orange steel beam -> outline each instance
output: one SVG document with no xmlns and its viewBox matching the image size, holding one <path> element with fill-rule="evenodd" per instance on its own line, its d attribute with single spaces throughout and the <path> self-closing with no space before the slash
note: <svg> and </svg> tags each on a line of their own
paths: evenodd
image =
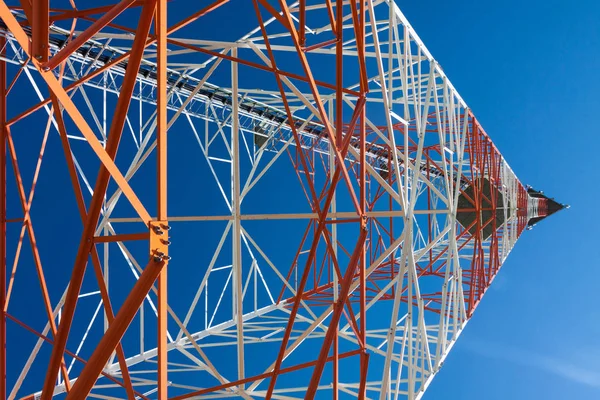
<svg viewBox="0 0 600 400">
<path fill-rule="evenodd" d="M 183 28 L 203 16 L 224 4 L 225 4 L 230 0 L 217 0 L 174 25 L 168 30 L 168 34 L 173 33 Z M 131 55 L 131 51 L 128 51 L 115 59 L 68 86 L 64 89 L 68 92 L 74 89 L 104 72 L 105 71 L 114 66 L 129 59 Z M 39 103 L 31 107 L 8 121 L 7 124 L 9 126 L 17 122 L 36 111 L 48 104 L 52 99 L 49 97 Z M 156 42 L 156 38 L 151 36 L 151 39 L 146 42 L 145 47 L 148 47 Z M 21 45 L 27 41 L 27 37 L 21 38 L 23 39 L 18 40 Z M 134 30 L 128 30 L 126 31 L 134 33 Z M 30 54 L 26 51 L 28 55 Z"/>
<path fill-rule="evenodd" d="M 210 4 L 188 17 L 182 20 L 167 30 L 168 34 L 173 33 L 183 28 L 203 16 L 209 13 L 222 5 L 227 3 L 230 0 L 216 0 L 215 2 Z M 128 51 L 108 63 L 68 86 L 64 89 L 68 92 L 74 89 L 90 80 L 116 65 L 129 59 L 131 55 L 131 51 Z M 7 124 L 9 126 L 19 121 L 48 104 L 52 99 L 49 97 L 31 107 L 8 121 Z M 145 47 L 148 47 L 156 42 L 156 38 L 151 35 L 151 39 L 146 42 Z M 126 30 L 134 34 L 135 30 Z M 24 42 L 25 44 L 27 39 L 23 37 Z M 18 41 L 22 46 L 21 40 Z"/>
<path fill-rule="evenodd" d="M 16 152 L 8 127 L 6 130 L 6 139 L 12 162 L 21 204 L 24 214 L 24 226 L 27 230 L 35 266 L 39 281 L 45 309 L 52 333 L 55 337 L 57 333 L 57 328 L 47 287 L 40 256 L 29 212 L 31 201 L 35 190 L 35 186 L 40 169 L 49 129 L 46 129 L 39 156 L 30 193 L 29 200 L 27 200 L 19 167 Z M 58 362 L 65 381 L 65 386 L 68 392 L 70 386 L 65 362 L 62 356 Z"/>
<path fill-rule="evenodd" d="M 158 0 L 156 8 L 155 33 L 157 40 L 157 125 L 156 129 L 157 143 L 157 219 L 163 223 L 157 225 L 151 224 L 151 233 L 150 249 L 152 252 L 155 246 L 159 246 L 166 257 L 165 265 L 158 277 L 157 292 L 158 301 L 157 308 L 158 330 L 157 334 L 158 342 L 157 346 L 158 376 L 157 388 L 158 392 L 158 399 L 163 400 L 168 399 L 168 342 L 167 338 L 168 324 L 167 282 L 168 262 L 168 234 L 158 235 L 164 226 L 168 228 L 167 216 L 167 105 L 167 0 Z"/>
<path fill-rule="evenodd" d="M 166 221 L 150 222 L 150 255 L 155 262 L 161 262 L 164 264 L 158 276 L 158 286 L 157 290 L 158 302 L 158 308 L 157 312 L 158 316 L 157 326 L 158 348 L 157 358 L 158 364 L 158 379 L 157 386 L 159 399 L 167 399 L 167 390 L 168 386 L 167 373 L 167 352 L 168 348 L 167 335 L 167 315 L 168 311 L 167 296 L 167 267 L 169 258 L 168 253 L 168 226 Z"/>
<path fill-rule="evenodd" d="M 332 400 L 338 400 L 339 396 L 339 359 L 340 359 L 338 342 L 339 340 L 339 334 L 335 334 L 333 345 L 332 370 Z M 337 325 L 336 328 L 339 333 L 339 325 Z"/>
<path fill-rule="evenodd" d="M 52 345 L 54 343 L 53 340 L 37 331 L 15 317 L 8 313 L 6 313 L 6 317 L 14 322 L 26 330 L 33 334 L 39 338 Z M 67 350 L 66 349 L 65 353 L 80 362 L 85 364 L 88 362 L 71 351 Z M 124 384 L 106 372 L 100 373 L 109 380 L 120 386 Z M 34 394 L 21 398 L 21 400 L 32 400 L 36 399 Z M 148 400 L 148 398 L 142 394 L 134 391 L 134 395 L 146 400 Z"/>
<path fill-rule="evenodd" d="M 306 41 L 306 0 L 299 0 L 299 25 L 300 31 L 299 33 L 300 43 L 302 47 L 305 47 Z"/>
<path fill-rule="evenodd" d="M 368 83 L 368 77 L 366 69 L 366 62 L 364 41 L 365 43 L 366 9 L 365 0 L 360 0 L 360 9 L 357 10 L 355 1 L 350 3 L 357 47 L 359 67 L 360 83 L 360 87 L 361 95 L 365 95 L 369 92 Z M 360 16 L 358 13 L 360 10 Z"/>
<path fill-rule="evenodd" d="M 55 118 L 57 123 L 62 144 L 76 200 L 82 223 L 85 224 L 87 213 L 82 191 L 78 179 L 66 130 L 60 109 L 58 100 L 53 96 Z M 114 315 L 109 296 L 102 272 L 100 259 L 96 247 L 92 246 L 91 253 L 92 263 L 97 281 L 99 286 L 101 298 L 102 299 L 107 320 L 109 324 L 113 321 Z M 128 400 L 134 400 L 136 395 L 134 391 L 126 361 L 126 358 L 120 342 L 116 350 L 117 358 L 122 372 L 124 386 L 128 396 Z M 149 233 L 145 233 L 147 239 Z"/>
<path fill-rule="evenodd" d="M 44 72 L 38 63 L 33 63 L 36 67 L 49 86 L 52 92 L 60 101 L 76 123 L 82 132 L 88 139 L 94 150 L 97 150 L 97 141 L 93 135 L 93 134 L 75 107 L 66 94 L 64 90 L 50 74 Z M 26 36 L 14 18 L 10 15 L 4 2 L 0 2 L 0 14 L 7 24 L 22 46 L 27 40 Z M 138 200 L 137 199 L 116 167 L 112 161 L 107 159 L 110 154 L 104 153 L 103 155 L 102 151 L 96 151 L 100 157 L 104 165 L 109 171 L 120 185 L 120 186 L 124 186 L 124 192 L 130 191 L 130 199 Z M 137 209 L 142 218 L 148 221 L 150 217 L 141 206 L 139 202 L 132 202 Z M 129 96 L 124 95 L 122 91 L 121 96 L 127 99 Z M 131 71 L 135 71 L 137 74 L 137 69 L 131 68 Z M 131 54 L 133 58 L 135 51 L 132 50 Z M 145 46 L 140 49 L 140 55 Z M 116 135 L 111 135 L 112 139 Z M 55 350 L 59 346 L 55 346 Z"/>
<path fill-rule="evenodd" d="M 0 59 L 0 399 L 6 399 L 6 313 L 5 309 L 6 297 L 6 193 L 6 93 L 6 62 Z M 0 37 L 0 55 L 4 56 L 4 48 L 6 41 L 5 37 Z"/>
<path fill-rule="evenodd" d="M 32 30 L 31 51 L 32 56 L 37 60 L 41 62 L 45 62 L 48 60 L 49 50 L 48 46 L 49 38 L 49 0 L 32 0 L 31 15 L 31 26 Z"/>
<path fill-rule="evenodd" d="M 242 59 L 233 57 L 179 41 L 172 39 L 168 39 L 168 43 L 179 46 L 202 53 L 235 62 L 268 72 L 277 73 L 290 78 L 309 83 L 309 78 L 296 74 L 281 70 L 277 70 L 271 67 Z M 68 92 L 92 79 L 108 69 L 130 58 L 131 52 L 127 52 L 75 82 L 69 85 L 64 89 Z M 168 34 L 173 33 L 224 4 L 230 0 L 218 0 L 168 29 Z M 12 125 L 46 105 L 52 100 L 48 97 L 8 121 L 7 125 Z M 318 86 L 328 89 L 335 90 L 335 86 L 319 80 L 314 80 Z M 345 88 L 344 87 L 343 93 L 353 96 L 359 96 L 359 92 Z M 156 36 L 149 36 L 152 38 L 144 45 L 147 47 L 156 42 Z M 128 32 L 135 32 L 122 26 L 117 26 L 109 24 L 110 27 L 121 29 Z"/>
<path fill-rule="evenodd" d="M 78 49 L 97 33 L 131 5 L 136 1 L 134 0 L 123 0 L 115 5 L 98 19 L 88 28 L 71 41 L 48 61 L 43 66 L 43 68 L 51 70 L 55 68 L 64 61 L 74 52 Z"/>
<path fill-rule="evenodd" d="M 117 314 L 115 318 L 98 344 L 92 355 L 78 377 L 66 398 L 68 400 L 76 400 L 83 399 L 87 397 L 96 381 L 129 325 L 137 313 L 140 306 L 149 292 L 165 264 L 163 260 L 156 262 L 153 258 L 144 269 L 144 270 Z"/>
<path fill-rule="evenodd" d="M 40 63 L 34 62 L 34 65 L 50 89 L 57 97 L 64 108 L 78 127 L 92 149 L 100 160 L 102 164 L 108 171 L 138 214 L 143 221 L 150 221 L 151 217 L 143 206 L 125 178 L 110 156 L 95 135 L 71 99 L 52 72 L 43 70 Z M 9 29 L 29 57 L 27 47 L 28 39 L 26 34 L 17 21 L 11 13 L 9 8 L 4 1 L 0 1 L 0 16 L 6 24 Z"/>
<path fill-rule="evenodd" d="M 33 0 L 19 0 L 20 5 L 21 3 L 21 8 L 30 24 L 32 23 L 32 8 L 31 1 Z"/>
<path fill-rule="evenodd" d="M 251 61 L 232 56 L 219 52 L 207 49 L 171 38 L 166 41 L 170 44 L 199 52 L 205 54 L 234 62 L 272 73 L 277 73 L 288 77 L 294 79 L 305 82 L 310 82 L 309 78 L 305 76 L 278 69 Z M 319 87 L 335 90 L 336 86 L 320 80 L 314 80 Z M 113 24 L 109 24 L 110 27 L 128 32 L 132 32 L 132 29 L 122 26 Z M 359 92 L 347 88 L 343 88 L 343 93 L 354 96 L 359 96 Z M 168 31 L 169 35 L 172 31 L 171 29 Z M 155 37 L 152 38 L 155 42 Z"/>
<path fill-rule="evenodd" d="M 327 7 L 328 15 L 331 28 L 332 28 L 332 32 L 336 32 L 337 31 L 336 26 L 336 19 L 332 4 L 331 5 L 331 0 L 325 0 Z"/>
<path fill-rule="evenodd" d="M 182 400 L 221 390 L 235 386 L 260 380 L 267 378 L 273 375 L 273 372 L 267 372 L 262 374 L 223 384 L 215 387 L 199 390 L 171 398 L 171 400 Z M 317 361 L 308 362 L 289 367 L 284 368 L 279 371 L 280 374 L 290 373 L 316 365 Z M 360 350 L 355 350 L 346 352 L 339 355 L 339 359 L 347 358 L 355 355 L 360 354 Z M 333 356 L 327 359 L 328 362 L 334 360 Z"/>
<path fill-rule="evenodd" d="M 21 5 L 20 9 L 21 8 L 25 14 L 28 20 L 31 21 L 31 13 L 32 11 L 31 6 L 32 8 L 31 1 L 33 0 L 19 0 L 19 2 Z M 13 8 L 19 9 L 19 7 L 10 7 Z"/>
<path fill-rule="evenodd" d="M 108 243 L 128 241 L 145 240 L 149 239 L 149 232 L 144 232 L 142 233 L 124 234 L 120 234 L 109 236 L 100 236 L 94 237 L 94 243 Z"/>
<path fill-rule="evenodd" d="M 370 354 L 364 350 L 361 354 L 361 363 L 360 368 L 361 370 L 359 388 L 358 399 L 363 400 L 366 398 L 366 388 L 367 376 L 368 366 Z"/>
<path fill-rule="evenodd" d="M 367 316 L 366 295 L 367 281 L 366 283 L 367 260 L 367 251 L 363 248 L 360 263 L 360 310 L 362 346 L 361 361 L 361 386 L 359 389 L 359 398 L 364 399 L 366 395 L 366 382 L 368 370 L 369 355 L 367 352 L 367 329 L 366 320 Z M 364 53 L 365 49 L 364 43 L 366 33 L 365 29 L 366 23 L 365 13 L 366 9 L 365 0 L 360 0 L 360 19 L 357 15 L 356 5 L 353 1 L 351 5 L 357 43 L 360 78 L 360 84 L 361 98 L 365 98 L 368 91 L 368 85 Z M 362 216 L 362 220 L 361 229 L 367 230 L 367 219 L 366 214 L 367 210 L 366 189 L 368 182 L 366 170 L 366 148 L 367 144 L 366 131 L 366 104 L 361 111 L 360 118 L 360 143 L 361 147 L 360 160 L 360 197 Z M 371 240 L 368 244 L 372 245 Z"/>
<path fill-rule="evenodd" d="M 78 251 L 65 301 L 60 327 L 53 350 L 42 394 L 42 400 L 50 399 L 56 378 L 57 368 L 56 362 L 64 351 L 75 310 L 84 275 L 89 253 L 93 244 L 92 240 L 96 226 L 98 222 L 105 193 L 111 176 L 121 188 L 145 223 L 149 222 L 151 218 L 113 161 L 116 155 L 140 64 L 143 56 L 144 46 L 151 24 L 155 7 L 155 1 L 149 1 L 143 8 L 136 36 L 133 43 L 130 62 L 131 68 L 126 71 L 121 92 L 116 107 L 105 150 L 99 142 L 61 85 L 54 80 L 51 72 L 40 70 L 50 89 L 56 96 L 91 145 L 100 146 L 102 164 L 99 171 Z"/>
<path fill-rule="evenodd" d="M 310 384 L 305 394 L 305 399 L 312 399 L 315 397 L 318 385 L 324 368 L 326 363 L 334 335 L 337 335 L 337 326 L 344 308 L 344 304 L 350 292 L 350 287 L 352 284 L 355 272 L 361 256 L 364 251 L 364 245 L 367 235 L 367 229 L 362 229 L 356 245 L 354 253 L 348 263 L 347 269 L 340 287 L 339 299 L 335 306 L 321 349 L 317 363 L 314 368 Z"/>
<path fill-rule="evenodd" d="M 290 28 L 289 21 L 284 18 L 280 13 L 271 6 L 267 0 L 258 0 L 263 7 L 271 14 L 271 16 L 278 20 L 284 27 L 288 29 Z"/>
<path fill-rule="evenodd" d="M 23 63 L 19 69 L 19 70 L 14 76 L 5 92 L 5 97 L 8 96 L 8 95 L 16 83 L 18 79 L 29 63 L 30 59 L 26 59 Z M 6 121 L 4 123 L 6 126 Z"/>
<path fill-rule="evenodd" d="M 336 46 L 336 58 L 335 62 L 336 74 L 336 96 L 335 100 L 336 114 L 336 138 L 339 143 L 342 139 L 343 127 L 343 94 L 340 92 L 343 86 L 343 59 L 342 55 L 343 49 L 343 7 L 338 6 L 336 1 L 336 15 L 335 26 L 333 23 L 333 19 L 331 19 L 331 23 L 332 28 L 335 33 Z M 330 324 L 329 329 L 335 331 L 335 336 L 333 345 L 334 349 L 333 351 L 334 355 L 333 366 L 335 378 L 337 381 L 339 372 L 338 353 L 339 318 L 334 324 Z M 364 202 L 361 195 L 359 202 L 360 208 L 360 215 L 363 211 Z M 338 388 L 336 384 L 334 397 L 338 398 Z M 331 12 L 331 4 L 328 0 L 327 3 L 329 12 Z M 361 262 L 364 254 L 364 248 L 361 255 L 359 262 Z M 361 184 L 360 190 L 360 194 L 362 194 L 363 188 Z M 358 339 L 360 337 L 357 331 L 355 334 Z M 351 130 L 348 130 L 348 136 L 351 136 Z M 318 358 L 317 365 L 322 361 Z M 339 296 L 338 299 L 332 299 L 339 302 Z M 330 18 L 334 16 L 330 13 Z M 343 282 L 342 278 L 339 282 Z"/>
<path fill-rule="evenodd" d="M 101 266 L 100 259 L 96 248 L 94 246 L 91 252 L 93 269 L 98 283 L 102 301 L 109 326 L 114 320 L 114 315 L 107 287 L 104 281 Z M 128 400 L 135 400 L 137 395 L 134 390 L 122 345 L 119 341 L 115 350 L 123 379 L 123 385 L 126 391 Z"/>
<path fill-rule="evenodd" d="M 334 191 L 330 190 L 327 195 L 323 208 L 321 208 L 313 184 L 309 179 L 308 183 L 311 194 L 314 200 L 313 205 L 319 216 L 318 224 L 315 229 L 313 242 L 307 259 L 306 266 L 297 291 L 298 295 L 295 297 L 290 316 L 282 341 L 281 347 L 274 367 L 266 397 L 267 399 L 271 398 L 291 332 L 291 328 L 296 315 L 309 274 L 311 265 L 315 259 L 317 245 L 326 226 L 325 217 L 332 200 Z M 335 187 L 340 179 L 341 171 L 345 171 L 345 178 L 349 178 L 343 160 L 348 148 L 351 135 L 347 135 L 346 143 L 336 143 L 335 138 L 321 102 L 317 102 L 320 109 L 321 120 L 328 128 L 328 133 L 340 167 L 336 169 L 330 186 Z M 308 67 L 304 53 L 298 43 L 297 32 L 292 27 L 290 31 L 295 42 L 297 52 L 303 64 L 307 80 L 311 83 L 311 89 L 314 94 L 315 98 L 319 98 L 315 82 Z M 294 119 L 291 114 L 279 73 L 275 71 L 275 76 L 284 104 L 295 140 L 299 142 L 298 134 L 295 128 Z M 258 0 L 254 0 L 254 7 L 265 42 L 272 66 L 276 66 L 274 57 L 258 5 Z M 300 160 L 305 171 L 308 171 L 307 165 L 304 153 L 300 150 Z M 291 20 L 288 8 L 283 4 L 281 5 L 288 22 Z M 358 201 L 355 196 L 355 204 L 359 212 Z M 362 101 L 359 108 L 365 106 Z M 293 26 L 293 22 L 288 25 Z"/>
<path fill-rule="evenodd" d="M 315 230 L 313 243 L 309 252 L 306 265 L 290 315 L 289 321 L 285 330 L 280 350 L 273 371 L 266 398 L 271 398 L 290 335 L 293 322 L 298 309 L 310 270 L 310 266 L 315 259 L 316 249 L 320 237 L 326 225 L 324 217 L 333 197 L 334 190 L 329 190 L 325 203 L 321 211 L 318 200 L 313 203 L 319 215 L 318 225 Z M 350 140 L 343 144 L 336 140 L 333 130 L 321 101 L 316 101 L 321 121 L 325 126 L 333 149 L 336 154 L 337 168 L 330 186 L 335 187 L 340 177 L 340 171 L 344 176 L 344 180 L 349 186 L 349 191 L 358 213 L 360 209 L 358 200 L 350 183 L 347 169 L 343 162 Z M 305 79 L 309 82 L 314 98 L 320 98 L 317 88 L 317 84 L 312 75 L 302 48 L 299 44 L 299 39 L 285 1 L 279 1 L 297 51 L 305 73 Z M 255 8 L 272 65 L 276 66 L 257 3 L 255 0 Z M 288 104 L 284 100 L 284 105 L 289 118 L 292 131 L 296 140 L 298 140 Z M 287 99 L 282 86 L 278 70 L 275 75 L 283 99 Z M 304 170 L 308 171 L 303 152 L 301 150 L 300 155 Z M 314 199 L 317 199 L 312 182 L 308 181 Z"/>
<path fill-rule="evenodd" d="M 286 94 L 282 82 L 281 77 L 277 74 L 274 75 L 281 95 L 284 102 L 284 106 L 288 119 L 290 122 L 290 127 L 296 143 L 300 143 L 300 141 L 292 113 L 288 103 Z M 258 4 L 258 0 L 253 0 L 254 6 L 257 17 L 266 46 L 271 65 L 275 66 L 276 65 L 274 56 Z M 298 151 L 300 155 L 300 161 L 304 170 L 308 171 L 306 156 L 300 147 Z M 308 183 L 312 198 L 314 199 L 318 198 L 317 197 L 314 186 L 309 179 Z M 301 242 L 301 246 L 303 245 L 308 235 L 310 226 L 314 223 L 310 221 Z M 320 212 L 319 201 L 314 202 L 314 207 L 319 214 Z M 276 302 L 279 303 L 283 294 L 283 289 Z M 297 253 L 292 265 L 296 263 L 298 257 Z M 290 271 L 288 274 L 288 279 L 292 270 L 290 267 Z M 310 262 L 307 262 L 306 266 L 310 266 Z"/>
<path fill-rule="evenodd" d="M 13 259 L 13 266 L 6 296 L 5 310 L 7 310 L 9 303 L 20 257 L 23 243 L 26 232 L 29 232 L 30 226 L 30 213 L 32 200 L 35 192 L 35 187 L 37 179 L 34 176 L 34 179 L 29 194 L 28 200 L 24 200 L 25 197 L 24 190 L 19 186 L 19 193 L 24 215 L 19 222 L 22 222 L 22 226 L 17 245 L 15 255 Z M 22 181 L 20 173 L 18 169 L 16 155 L 11 153 L 11 157 L 15 171 L 15 176 L 18 185 L 22 186 Z M 41 151 L 36 169 L 35 176 L 37 176 L 40 168 L 43 152 Z M 44 135 L 44 143 L 49 132 L 51 120 L 49 118 Z M 8 137 L 10 132 L 10 128 L 6 127 L 6 136 Z M 37 248 L 33 247 L 31 251 L 36 252 Z M 55 335 L 57 331 L 53 330 L 51 334 Z"/>
<path fill-rule="evenodd" d="M 319 117 L 325 128 L 331 143 L 331 147 L 335 153 L 336 159 L 336 165 L 341 171 L 348 190 L 349 194 L 357 212 L 360 212 L 360 206 L 353 186 L 345 164 L 345 158 L 340 154 L 341 145 L 333 133 L 333 127 L 327 115 L 317 87 L 317 82 L 314 78 L 310 69 L 306 55 L 299 44 L 299 37 L 292 18 L 289 9 L 285 0 L 279 0 L 283 13 L 290 27 L 289 31 L 293 40 L 305 74 L 309 86 L 314 99 L 316 99 L 315 105 L 319 113 Z M 338 93 L 338 97 L 341 97 L 341 93 L 345 91 L 343 87 L 338 83 L 335 88 L 336 92 Z"/>
<path fill-rule="evenodd" d="M 50 16 L 50 21 L 53 22 L 67 19 L 71 19 L 84 17 L 96 14 L 106 13 L 110 11 L 115 5 L 106 5 L 92 8 L 76 10 L 68 10 L 62 11 L 58 14 L 54 14 Z M 146 0 L 134 0 L 132 4 L 128 8 L 143 6 Z M 50 10 L 53 11 L 54 9 Z"/>
</svg>

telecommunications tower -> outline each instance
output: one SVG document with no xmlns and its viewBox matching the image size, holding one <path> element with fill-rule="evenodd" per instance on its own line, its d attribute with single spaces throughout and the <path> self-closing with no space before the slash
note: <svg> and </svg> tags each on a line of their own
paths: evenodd
<svg viewBox="0 0 600 400">
<path fill-rule="evenodd" d="M 0 221 L 0 398 L 197 399 L 203 398 L 286 399 L 340 398 L 421 399 L 524 229 L 566 206 L 521 183 L 393 0 L 297 0 L 204 0 L 200 1 L 128 0 L 101 2 L 78 0 L 0 0 L 0 142 Z"/>
</svg>

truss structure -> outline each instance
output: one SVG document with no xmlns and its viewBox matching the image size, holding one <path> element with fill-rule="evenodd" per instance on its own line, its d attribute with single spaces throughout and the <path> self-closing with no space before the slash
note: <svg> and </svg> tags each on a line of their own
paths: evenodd
<svg viewBox="0 0 600 400">
<path fill-rule="evenodd" d="M 394 2 L 383 0 L 285 2 L 267 0 L 179 2 L 126 0 L 93 8 L 39 0 L 0 3 L 0 142 L 0 167 L 2 224 L 0 290 L 2 321 L 0 325 L 0 398 L 246 398 L 288 399 L 339 398 L 420 399 L 531 218 L 548 214 L 545 198 L 530 196 Z"/>
</svg>

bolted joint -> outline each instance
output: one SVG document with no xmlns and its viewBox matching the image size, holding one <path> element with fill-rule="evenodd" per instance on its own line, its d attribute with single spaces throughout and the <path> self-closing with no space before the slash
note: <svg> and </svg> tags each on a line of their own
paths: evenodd
<svg viewBox="0 0 600 400">
<path fill-rule="evenodd" d="M 170 261 L 171 259 L 171 257 L 167 255 L 162 252 L 158 251 L 153 257 L 154 262 L 158 263 L 159 262 L 166 261 Z"/>
<path fill-rule="evenodd" d="M 151 259 L 156 263 L 167 262 L 172 258 L 167 254 L 169 253 L 168 248 L 171 243 L 169 236 L 165 233 L 171 228 L 166 221 L 153 221 L 149 223 L 150 242 L 150 246 L 149 250 Z"/>
</svg>

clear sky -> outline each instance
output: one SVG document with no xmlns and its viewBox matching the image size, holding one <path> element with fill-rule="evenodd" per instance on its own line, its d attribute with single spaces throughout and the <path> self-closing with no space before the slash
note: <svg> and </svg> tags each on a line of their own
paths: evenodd
<svg viewBox="0 0 600 400">
<path fill-rule="evenodd" d="M 399 6 L 524 184 L 529 184 L 571 207 L 549 218 L 523 234 L 498 276 L 426 394 L 424 400 L 448 399 L 455 400 L 600 399 L 600 306 L 598 247 L 595 232 L 600 221 L 596 212 L 598 193 L 598 150 L 600 143 L 600 129 L 596 121 L 600 113 L 600 23 L 600 2 L 588 0 L 562 1 L 555 0 L 451 1 L 438 0 L 426 2 L 398 0 Z"/>
<path fill-rule="evenodd" d="M 600 114 L 600 1 L 578 0 L 428 1 L 396 0 L 403 12 L 522 182 L 572 207 L 541 222 L 531 231 L 524 232 L 425 396 L 423 400 L 459 400 L 600 399 L 600 277 L 596 231 L 599 220 L 596 210 L 598 194 L 597 153 L 600 148 L 600 128 L 597 119 Z M 63 197 L 54 195 L 55 187 L 70 187 L 57 135 L 51 135 L 45 163 L 58 165 L 62 174 L 54 176 L 41 175 L 38 193 L 48 193 L 42 203 L 72 208 L 62 234 L 78 240 L 81 228 L 70 188 Z M 54 266 L 66 265 L 70 272 L 73 254 L 60 251 L 53 255 Z M 49 275 L 53 303 L 67 276 Z M 180 163 L 192 162 L 197 155 L 194 142 L 179 154 Z M 21 319 L 44 321 L 42 308 L 35 311 L 21 308 Z M 14 93 L 14 98 L 29 97 L 28 103 L 9 103 L 10 113 L 32 102 L 32 92 Z M 48 211 L 41 209 L 31 213 L 39 220 L 55 223 Z M 55 242 L 46 243 L 42 237 L 39 244 L 44 257 L 54 251 Z M 26 148 L 32 138 L 23 135 L 15 139 L 18 148 Z M 34 163 L 23 162 L 22 170 L 31 176 Z M 217 242 L 208 231 L 199 232 L 203 240 Z M 46 367 L 40 363 L 32 375 L 42 376 Z M 96 3 L 89 0 L 77 0 L 79 7 Z M 32 347 L 33 338 L 19 338 L 27 346 Z M 9 206 L 19 208 L 13 193 Z M 9 371 L 9 378 L 15 380 L 17 371 Z M 192 249 L 199 239 L 195 236 L 196 243 L 182 243 Z M 186 0 L 173 0 L 174 5 L 180 4 Z M 190 192 L 202 190 L 191 185 Z"/>
</svg>

